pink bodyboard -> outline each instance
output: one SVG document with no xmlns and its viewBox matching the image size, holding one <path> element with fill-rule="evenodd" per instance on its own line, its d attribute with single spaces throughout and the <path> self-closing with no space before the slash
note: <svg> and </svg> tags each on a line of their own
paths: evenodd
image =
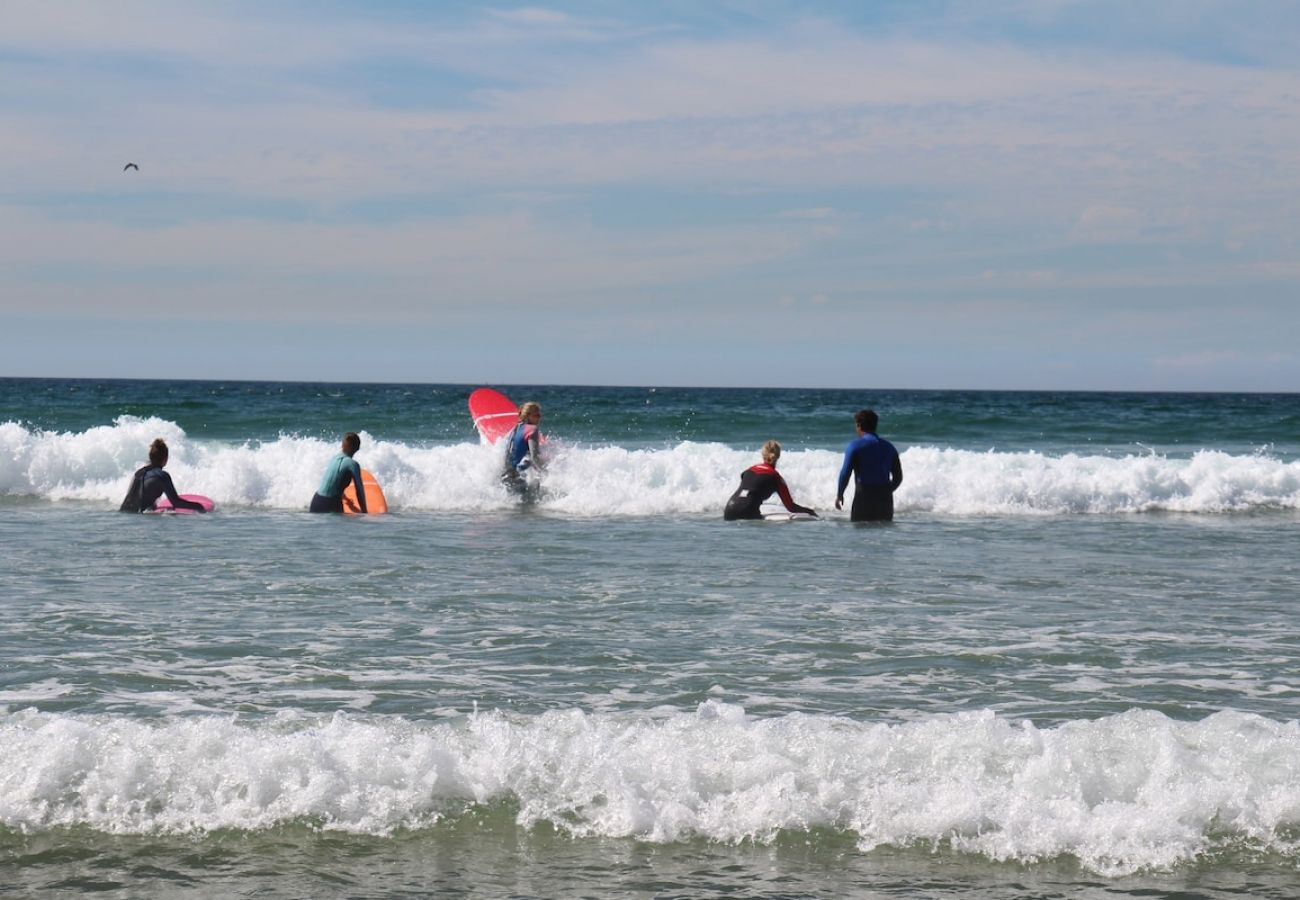
<svg viewBox="0 0 1300 900">
<path fill-rule="evenodd" d="M 174 509 L 167 497 L 163 495 L 155 503 L 154 509 L 147 512 L 160 513 L 165 512 L 176 514 L 193 514 L 197 511 L 186 509 Z M 203 495 L 191 494 L 179 494 L 180 498 L 201 504 L 206 512 L 212 512 L 215 503 L 209 498 Z"/>
</svg>

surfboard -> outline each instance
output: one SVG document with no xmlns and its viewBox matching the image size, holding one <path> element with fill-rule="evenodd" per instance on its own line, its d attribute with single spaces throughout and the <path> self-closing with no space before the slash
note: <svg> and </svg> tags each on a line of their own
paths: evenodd
<svg viewBox="0 0 1300 900">
<path fill-rule="evenodd" d="M 372 473 L 363 468 L 361 473 L 368 514 L 374 515 L 388 513 L 388 507 L 385 496 L 377 480 Z M 350 482 L 343 492 L 343 510 L 346 515 L 360 515 L 360 508 L 356 493 L 355 485 Z"/>
<path fill-rule="evenodd" d="M 494 389 L 484 387 L 474 390 L 468 398 L 468 407 L 474 423 L 483 441 L 488 444 L 493 444 L 510 432 L 519 421 L 518 408 L 508 397 Z"/>
<path fill-rule="evenodd" d="M 197 514 L 196 510 L 173 508 L 171 502 L 166 496 L 162 496 L 156 501 L 153 509 L 145 512 L 156 513 L 187 514 Z M 201 504 L 206 512 L 211 512 L 214 508 L 214 503 L 208 496 L 193 494 L 178 494 L 180 498 Z"/>
<path fill-rule="evenodd" d="M 763 521 L 774 522 L 815 521 L 818 517 L 802 513 L 794 513 L 786 511 L 766 513 L 763 516 Z"/>
</svg>

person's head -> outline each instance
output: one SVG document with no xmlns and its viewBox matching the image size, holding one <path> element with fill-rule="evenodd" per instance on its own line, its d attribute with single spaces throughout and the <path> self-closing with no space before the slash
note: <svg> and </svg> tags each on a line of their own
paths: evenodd
<svg viewBox="0 0 1300 900">
<path fill-rule="evenodd" d="M 342 451 L 349 457 L 353 456 L 359 449 L 361 445 L 361 441 L 359 435 L 354 432 L 348 432 L 343 436 L 342 447 Z"/>
<path fill-rule="evenodd" d="M 529 401 L 522 404 L 519 408 L 519 417 L 520 421 L 530 424 L 537 424 L 541 417 L 541 407 L 537 402 Z"/>
<path fill-rule="evenodd" d="M 149 459 L 151 464 L 158 467 L 162 467 L 166 465 L 169 455 L 169 451 L 165 442 L 160 438 L 153 440 L 150 446 L 148 452 Z"/>
<path fill-rule="evenodd" d="M 876 432 L 878 425 L 878 416 L 872 409 L 863 409 L 854 414 L 854 419 L 857 429 L 863 433 L 872 433 Z"/>
<path fill-rule="evenodd" d="M 775 466 L 781 454 L 781 445 L 775 440 L 769 440 L 762 446 L 761 455 L 764 462 L 770 465 Z"/>
</svg>

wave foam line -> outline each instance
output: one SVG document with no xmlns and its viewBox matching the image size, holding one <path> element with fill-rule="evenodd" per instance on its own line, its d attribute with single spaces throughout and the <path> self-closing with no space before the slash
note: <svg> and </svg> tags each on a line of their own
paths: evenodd
<svg viewBox="0 0 1300 900">
<path fill-rule="evenodd" d="M 756 720 L 737 707 L 710 700 L 696 710 L 652 718 L 565 710 L 528 717 L 491 712 L 452 723 L 423 723 L 391 718 L 289 716 L 253 725 L 222 717 L 156 722 L 18 711 L 0 717 L 0 825 L 27 832 L 79 825 L 118 834 L 269 828 L 303 820 L 331 830 L 383 835 L 400 828 L 420 828 L 474 804 L 514 802 L 519 828 L 545 822 L 576 837 L 601 836 L 671 843 L 697 836 L 721 842 L 772 841 L 778 833 L 828 827 L 854 834 L 862 850 L 935 842 L 997 860 L 1029 862 L 1071 855 L 1106 876 L 1177 866 L 1218 850 L 1246 847 L 1300 859 L 1300 727 L 1241 713 L 1221 712 L 1198 722 L 1178 723 L 1156 712 L 1138 711 L 1046 729 L 980 712 L 938 716 L 902 724 L 872 724 L 804 714 Z"/>
<path fill-rule="evenodd" d="M 1207 449 L 1182 459 L 1151 455 L 1108 456 L 960 450 L 913 446 L 902 453 L 906 479 L 895 500 L 899 511 L 957 515 L 1123 514 L 1159 511 L 1213 513 L 1300 509 L 1300 461 L 1287 463 L 1264 455 L 1240 456 Z M 225 508 L 304 509 L 336 444 L 287 434 L 269 442 L 236 446 L 193 440 L 171 421 L 125 417 L 78 434 L 31 431 L 14 422 L 0 424 L 0 493 L 117 505 L 153 437 L 162 436 L 171 446 L 170 472 L 182 492 L 207 494 Z M 714 443 L 686 442 L 658 449 L 576 446 L 553 439 L 542 508 L 578 516 L 628 516 L 719 514 L 745 468 L 757 461 L 757 452 Z M 363 436 L 359 462 L 378 477 L 393 509 L 470 512 L 510 508 L 518 502 L 499 485 L 500 450 L 476 443 L 424 447 Z M 832 508 L 841 457 L 836 451 L 791 449 L 782 456 L 781 469 L 797 501 L 825 510 Z"/>
</svg>

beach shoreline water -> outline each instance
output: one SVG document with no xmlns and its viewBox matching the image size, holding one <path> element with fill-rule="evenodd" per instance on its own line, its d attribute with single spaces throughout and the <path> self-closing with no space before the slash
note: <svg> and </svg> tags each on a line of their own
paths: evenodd
<svg viewBox="0 0 1300 900">
<path fill-rule="evenodd" d="M 0 817 L 0 885 L 17 894 L 57 885 L 120 895 L 394 896 L 431 891 L 489 896 L 872 895 L 997 891 L 999 896 L 1289 895 L 1300 856 L 1295 608 L 1300 396 L 1280 395 L 1085 395 L 535 387 L 559 456 L 547 500 L 521 513 L 491 484 L 492 451 L 477 445 L 459 386 L 344 386 L 5 380 L 0 427 L 0 533 L 8 614 L 1 628 L 0 743 L 6 801 Z M 875 405 L 908 473 L 893 526 L 853 527 L 843 517 L 788 527 L 721 522 L 722 503 L 767 436 L 783 441 L 782 471 L 800 500 L 825 509 L 855 407 Z M 304 514 L 318 463 L 344 427 L 365 432 L 360 461 L 381 478 L 394 513 L 368 522 Z M 177 486 L 218 500 L 212 517 L 128 517 L 112 511 L 151 437 L 168 439 Z"/>
</svg>

